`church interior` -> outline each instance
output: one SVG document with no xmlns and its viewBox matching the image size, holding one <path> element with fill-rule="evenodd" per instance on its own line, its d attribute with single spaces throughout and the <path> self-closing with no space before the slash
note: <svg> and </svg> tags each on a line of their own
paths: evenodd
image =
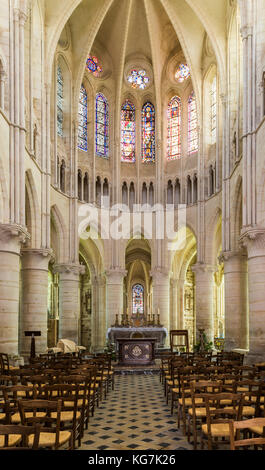
<svg viewBox="0 0 265 470">
<path fill-rule="evenodd" d="M 0 0 L 0 404 L 0 449 L 28 448 L 39 449 L 160 451 L 251 448 L 265 450 L 265 139 L 265 0 Z"/>
</svg>

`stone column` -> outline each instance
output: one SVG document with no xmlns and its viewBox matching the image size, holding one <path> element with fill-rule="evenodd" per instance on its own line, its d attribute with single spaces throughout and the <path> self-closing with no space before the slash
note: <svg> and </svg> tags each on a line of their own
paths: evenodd
<svg viewBox="0 0 265 470">
<path fill-rule="evenodd" d="M 0 231 L 0 312 L 0 350 L 8 354 L 18 354 L 18 336 L 19 314 L 19 286 L 20 258 L 20 251 L 21 245 L 29 236 L 26 231 L 17 225 L 8 225 L 0 224 Z"/>
<path fill-rule="evenodd" d="M 105 302 L 105 297 L 106 281 L 105 276 L 101 275 L 95 276 L 92 280 L 92 286 L 94 297 L 95 302 L 93 302 L 94 308 L 92 311 L 92 334 L 91 343 L 92 351 L 96 351 L 103 350 L 106 344 L 106 338 L 107 324 Z"/>
<path fill-rule="evenodd" d="M 166 328 L 169 334 L 170 326 L 169 299 L 170 291 L 170 284 L 169 273 L 158 269 L 155 269 L 149 273 L 152 277 L 153 291 L 153 312 L 156 316 L 159 308 L 160 319 L 160 323 Z M 167 336 L 165 346 L 169 346 L 170 339 L 168 334 Z"/>
<path fill-rule="evenodd" d="M 248 284 L 249 306 L 249 349 L 248 362 L 259 362 L 265 360 L 265 287 L 264 283 L 265 275 L 265 228 L 249 228 L 240 238 L 242 244 L 247 248 L 248 254 Z"/>
<path fill-rule="evenodd" d="M 209 341 L 213 341 L 214 333 L 213 303 L 213 274 L 216 270 L 216 267 L 202 263 L 198 263 L 192 266 L 192 270 L 195 274 L 195 293 L 196 315 L 196 333 L 197 341 L 199 337 L 198 330 L 202 328 L 205 329 L 205 333 Z"/>
<path fill-rule="evenodd" d="M 78 264 L 59 264 L 54 267 L 54 272 L 59 272 L 59 339 L 69 339 L 77 343 L 79 340 L 78 336 L 80 313 L 79 284 L 79 274 L 83 274 L 85 271 L 85 267 Z"/>
<path fill-rule="evenodd" d="M 171 278 L 170 283 L 171 283 L 172 299 L 172 303 L 170 321 L 170 329 L 177 329 L 178 325 L 178 304 L 177 306 L 178 300 L 178 280 L 174 278 Z"/>
<path fill-rule="evenodd" d="M 224 263 L 224 278 L 225 300 L 225 349 L 228 351 L 235 349 L 247 349 L 247 338 L 248 334 L 247 327 L 248 318 L 247 305 L 247 256 L 239 251 L 230 252 L 223 252 L 220 257 L 219 260 Z"/>
<path fill-rule="evenodd" d="M 22 249 L 21 264 L 21 279 L 22 283 L 21 290 L 21 307 L 20 330 L 20 353 L 24 356 L 30 356 L 31 338 L 24 335 L 24 331 L 41 331 L 41 337 L 37 337 L 35 341 L 37 354 L 46 352 L 47 346 L 47 328 L 48 290 L 48 265 L 52 255 L 51 250 L 45 249 Z"/>
<path fill-rule="evenodd" d="M 107 326 L 110 327 L 115 323 L 116 314 L 120 314 L 124 313 L 123 298 L 123 280 L 126 275 L 128 271 L 116 268 L 112 268 L 106 272 L 106 300 L 107 322 Z"/>
</svg>

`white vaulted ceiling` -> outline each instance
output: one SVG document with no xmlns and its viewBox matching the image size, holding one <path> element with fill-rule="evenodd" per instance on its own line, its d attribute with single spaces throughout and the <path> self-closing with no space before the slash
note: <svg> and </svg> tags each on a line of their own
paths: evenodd
<svg viewBox="0 0 265 470">
<path fill-rule="evenodd" d="M 229 0 L 99 0 L 62 0 L 58 2 L 51 0 L 45 0 L 46 14 L 46 29 L 48 45 L 46 50 L 48 66 L 47 73 L 51 75 L 53 57 L 61 34 L 67 23 L 71 33 L 71 42 L 74 60 L 73 77 L 76 92 L 78 92 L 82 80 L 87 56 L 94 49 L 100 48 L 109 54 L 112 64 L 112 71 L 118 97 L 122 92 L 124 68 L 128 60 L 135 56 L 143 56 L 151 65 L 153 71 L 154 85 L 157 94 L 161 91 L 163 72 L 164 68 L 172 53 L 182 49 L 185 58 L 191 70 L 193 83 L 198 98 L 200 101 L 201 83 L 201 60 L 205 35 L 209 36 L 219 69 L 221 85 L 225 87 L 226 23 L 226 17 Z M 47 80 L 51 79 L 48 74 Z"/>
</svg>

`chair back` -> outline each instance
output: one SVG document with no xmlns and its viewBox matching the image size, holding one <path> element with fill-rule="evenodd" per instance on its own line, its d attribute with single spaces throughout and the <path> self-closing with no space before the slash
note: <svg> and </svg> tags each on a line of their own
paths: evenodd
<svg viewBox="0 0 265 470">
<path fill-rule="evenodd" d="M 33 426 L 11 425 L 0 425 L 0 436 L 4 436 L 3 446 L 0 446 L 0 450 L 7 450 L 11 451 L 16 450 L 38 450 L 39 446 L 40 430 L 40 424 L 36 424 Z M 18 442 L 18 445 L 9 445 L 12 437 L 15 443 L 17 439 L 14 439 L 14 436 L 21 436 L 21 438 Z M 29 436 L 33 434 L 34 436 L 33 443 L 31 447 L 29 444 Z"/>
<path fill-rule="evenodd" d="M 235 450 L 239 448 L 239 447 L 260 446 L 262 447 L 262 450 L 265 450 L 265 418 L 251 418 L 253 419 L 248 419 L 241 421 L 236 421 L 229 423 L 230 431 L 230 450 Z M 244 437 L 245 433 L 244 432 L 243 438 L 240 438 L 240 431 L 245 431 L 250 429 L 251 430 L 257 428 L 257 427 L 262 429 L 261 436 L 257 437 L 247 437 L 249 438 Z"/>
</svg>

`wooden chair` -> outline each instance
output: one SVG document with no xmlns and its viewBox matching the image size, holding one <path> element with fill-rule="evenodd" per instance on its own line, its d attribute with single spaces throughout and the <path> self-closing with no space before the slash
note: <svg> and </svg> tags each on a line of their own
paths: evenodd
<svg viewBox="0 0 265 470">
<path fill-rule="evenodd" d="M 40 432 L 40 424 L 35 424 L 34 426 L 0 425 L 0 451 L 5 450 L 38 450 L 39 446 Z M 31 445 L 29 443 L 29 436 L 32 436 Z"/>
<path fill-rule="evenodd" d="M 107 393 L 109 390 L 109 385 L 113 391 L 114 389 L 115 382 L 114 379 L 114 371 L 112 367 L 112 359 L 110 354 L 109 354 L 105 356 L 106 358 L 105 368 L 103 373 L 106 377 L 107 375 Z"/>
<path fill-rule="evenodd" d="M 164 380 L 166 374 L 167 376 L 169 371 L 168 368 L 168 362 L 172 355 L 167 353 L 168 354 L 163 354 L 160 359 L 160 381 L 163 385 L 164 384 Z"/>
<path fill-rule="evenodd" d="M 3 386 L 16 385 L 18 382 L 18 378 L 17 376 L 1 375 L 0 376 L 0 387 Z"/>
<path fill-rule="evenodd" d="M 95 400 L 95 389 L 92 388 L 92 383 L 94 383 L 96 379 L 96 369 L 92 369 L 84 371 L 78 375 L 71 375 L 67 377 L 61 377 L 61 380 L 65 383 L 73 385 L 78 386 L 78 392 L 77 409 L 81 414 L 81 438 L 83 435 L 85 427 L 88 428 L 89 417 L 94 414 Z"/>
<path fill-rule="evenodd" d="M 255 366 L 251 366 L 245 365 L 246 366 L 240 365 L 236 365 L 234 368 L 236 375 L 244 380 L 249 379 L 256 379 L 256 378 L 258 375 L 258 370 Z"/>
<path fill-rule="evenodd" d="M 206 424 L 203 424 L 201 428 L 202 435 L 201 444 L 201 448 L 204 449 L 204 442 L 203 437 L 207 438 L 208 444 L 208 450 L 213 450 L 213 443 L 218 446 L 218 438 L 222 439 L 221 443 L 223 444 L 227 443 L 230 437 L 230 433 L 229 422 L 234 421 L 240 421 L 242 417 L 242 394 L 222 393 L 214 394 L 205 396 L 206 414 Z M 225 406 L 226 402 L 231 403 L 231 406 Z"/>
<path fill-rule="evenodd" d="M 97 369 L 95 366 L 91 366 L 83 370 L 82 370 L 80 374 L 80 378 L 82 377 L 83 382 L 82 386 L 87 396 L 86 403 L 86 407 L 85 411 L 84 422 L 86 429 L 88 429 L 88 425 L 90 418 L 90 416 L 94 416 L 95 404 L 99 402 L 99 385 L 97 381 Z"/>
<path fill-rule="evenodd" d="M 177 356 L 173 356 L 169 359 L 168 364 L 168 372 L 166 376 L 165 374 L 164 391 L 164 392 L 165 393 L 167 405 L 169 401 L 169 396 L 172 389 L 176 387 L 175 381 L 176 377 L 175 372 L 180 367 L 184 367 L 187 365 L 186 361 L 183 357 Z"/>
<path fill-rule="evenodd" d="M 193 369 L 193 372 L 197 372 L 191 367 L 186 367 L 185 369 L 180 371 L 179 385 L 180 387 L 180 397 L 178 400 L 177 415 L 178 413 L 178 428 L 180 428 L 180 422 L 182 419 L 183 427 L 183 434 L 186 435 L 187 425 L 186 427 L 187 419 L 188 408 L 192 406 L 191 389 L 191 382 L 195 380 L 202 380 L 206 378 L 202 376 L 199 376 L 194 373 L 190 375 L 187 369 Z M 201 398 L 197 398 L 195 402 L 201 402 Z"/>
<path fill-rule="evenodd" d="M 168 369 L 169 367 L 168 373 L 165 377 L 165 385 L 164 383 L 165 390 L 166 402 L 168 405 L 169 399 L 169 397 L 172 392 L 172 390 L 179 387 L 178 382 L 178 372 L 179 368 L 184 366 L 185 362 L 184 363 L 183 359 L 178 356 L 174 357 L 172 357 L 168 364 Z"/>
<path fill-rule="evenodd" d="M 73 435 L 72 431 L 66 430 L 61 430 L 61 414 L 62 402 L 60 399 L 55 401 L 41 400 L 19 400 L 19 409 L 22 425 L 26 425 L 28 426 L 40 423 L 41 427 L 40 431 L 39 448 L 47 448 L 56 450 L 65 445 L 68 444 L 68 450 L 73 450 Z M 29 438 L 29 445 L 33 445 L 33 440 L 31 436 Z M 39 412 L 45 413 L 43 417 L 37 416 Z"/>
<path fill-rule="evenodd" d="M 77 439 L 79 447 L 81 444 L 81 438 L 83 434 L 83 421 L 86 399 L 86 395 L 80 393 L 80 388 L 78 383 L 73 384 L 75 385 L 65 384 L 45 385 L 42 389 L 42 398 L 50 401 L 55 400 L 61 400 L 61 416 L 60 414 L 61 425 L 60 429 L 64 430 L 68 429 L 72 431 L 73 437 L 73 450 Z M 56 412 L 52 412 L 50 416 L 56 418 Z"/>
<path fill-rule="evenodd" d="M 235 393 L 243 393 L 242 410 L 242 418 L 246 417 L 247 419 L 253 418 L 258 416 L 259 412 L 258 412 L 260 392 L 260 382 L 255 380 L 239 380 L 235 385 Z"/>
<path fill-rule="evenodd" d="M 105 363 L 104 359 L 96 359 L 94 362 L 95 365 L 97 369 L 97 372 L 96 383 L 98 383 L 99 389 L 99 401 L 102 401 L 103 399 L 103 394 L 104 392 L 104 397 L 106 400 L 107 386 L 107 378 L 104 374 Z"/>
<path fill-rule="evenodd" d="M 189 347 L 188 330 L 170 330 L 170 344 L 171 352 L 173 352 L 175 347 L 178 351 L 178 348 L 185 348 L 185 352 L 189 353 Z M 184 344 L 175 344 L 174 341 L 175 338 L 183 338 L 184 340 Z"/>
<path fill-rule="evenodd" d="M 230 433 L 230 450 L 235 450 L 240 447 L 245 447 L 254 446 L 255 450 L 258 446 L 262 446 L 262 450 L 265 450 L 265 418 L 253 418 L 241 421 L 237 421 L 229 423 Z M 240 431 L 244 433 L 242 438 L 240 438 Z M 256 435 L 253 438 L 252 434 Z"/>
<path fill-rule="evenodd" d="M 31 386 L 16 385 L 12 386 L 8 386 L 2 388 L 4 400 L 6 405 L 6 424 L 19 425 L 21 422 L 20 415 L 18 405 L 19 399 L 32 399 L 36 397 L 35 387 Z M 38 416 L 43 416 L 43 413 L 39 413 Z"/>
<path fill-rule="evenodd" d="M 197 433 L 198 426 L 202 426 L 206 419 L 206 406 L 205 397 L 210 394 L 221 393 L 222 391 L 222 382 L 207 380 L 201 380 L 197 381 L 191 381 L 191 399 L 192 405 L 188 409 L 188 441 L 190 441 L 191 428 L 192 429 L 194 450 L 197 450 L 197 439 L 198 431 Z"/>
<path fill-rule="evenodd" d="M 0 371 L 1 375 L 8 375 L 9 373 L 10 368 L 9 363 L 9 359 L 8 354 L 4 353 L 0 353 Z"/>
</svg>

